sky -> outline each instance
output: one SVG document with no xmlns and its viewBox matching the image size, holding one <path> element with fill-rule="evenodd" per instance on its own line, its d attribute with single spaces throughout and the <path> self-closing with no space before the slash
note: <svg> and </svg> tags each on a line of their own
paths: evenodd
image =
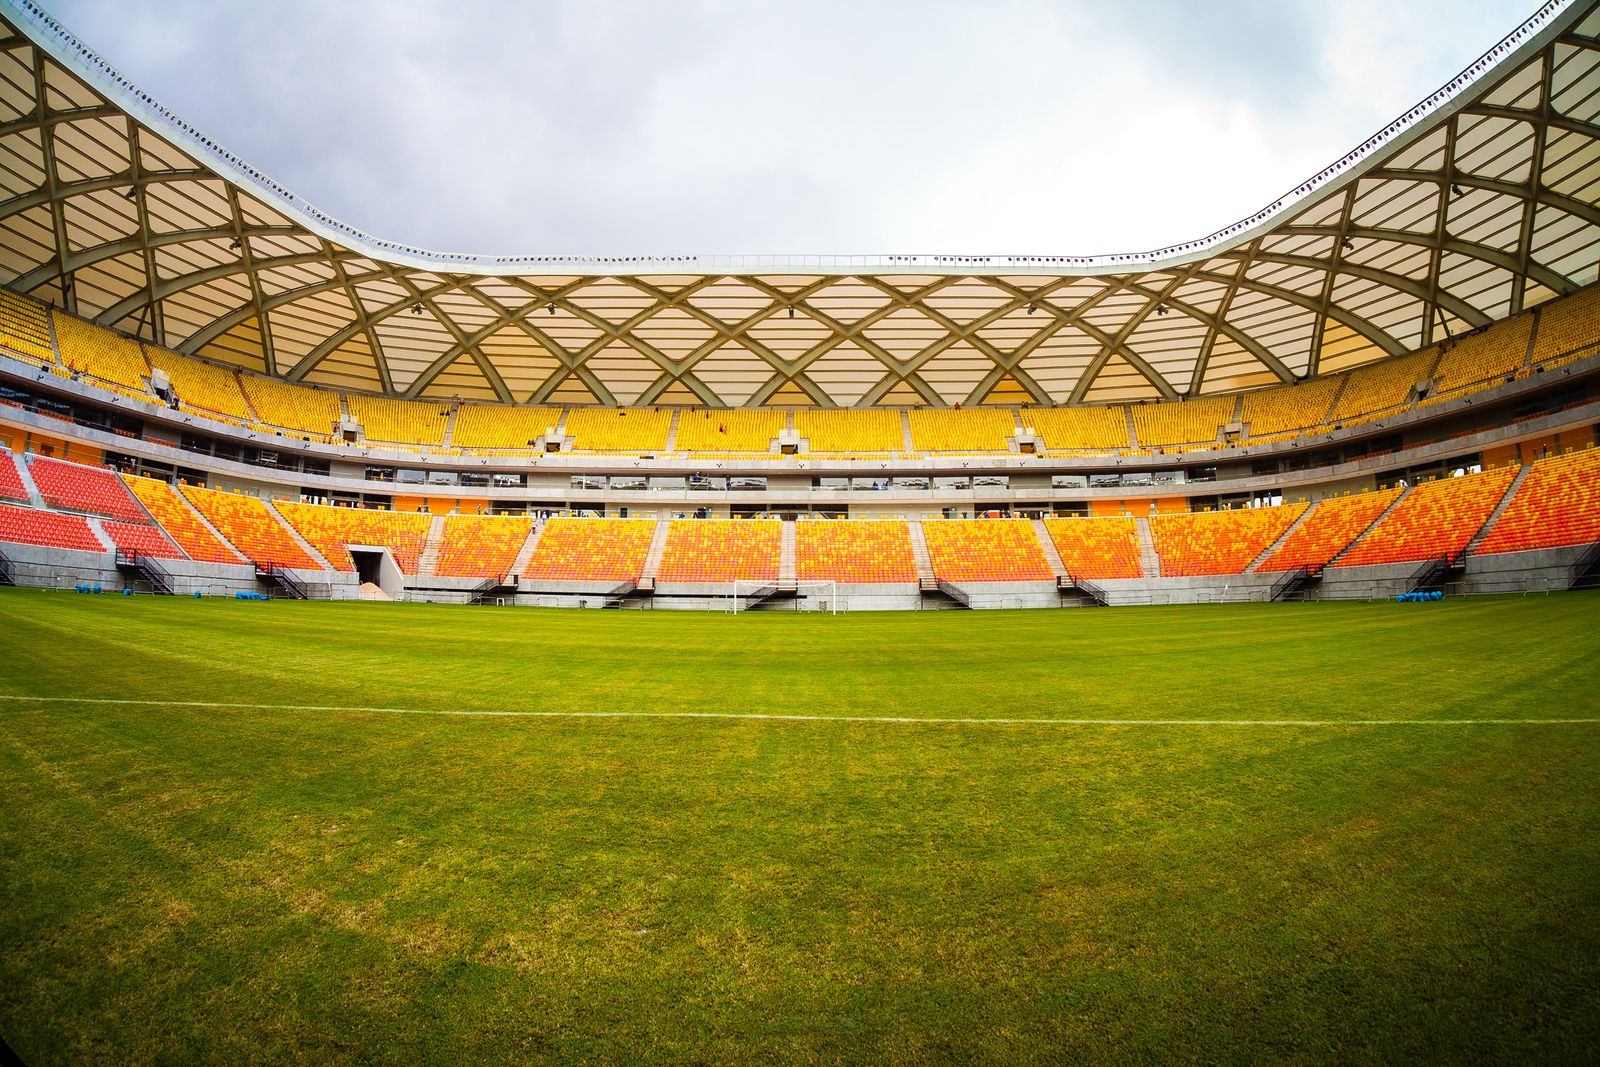
<svg viewBox="0 0 1600 1067">
<path fill-rule="evenodd" d="M 808 0 L 805 4 L 744 0 L 364 0 L 41 0 L 74 34 L 166 106 L 324 211 L 379 238 L 436 250 L 500 255 L 745 253 L 1090 254 L 1137 252 L 1202 236 L 1249 215 L 1340 156 L 1457 73 L 1535 10 L 1536 0 L 969 0 Z"/>
</svg>

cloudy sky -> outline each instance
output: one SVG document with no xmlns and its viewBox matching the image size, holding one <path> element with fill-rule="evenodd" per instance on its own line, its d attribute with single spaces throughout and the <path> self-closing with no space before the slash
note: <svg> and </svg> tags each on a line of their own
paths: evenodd
<svg viewBox="0 0 1600 1067">
<path fill-rule="evenodd" d="M 69 29 L 166 105 L 321 208 L 378 237 L 436 249 L 496 254 L 749 252 L 1086 254 L 1135 251 L 1200 236 L 1251 213 L 1337 157 L 1452 76 L 1535 9 L 1535 0 L 1062 0 L 809 0 L 805 4 L 730 0 L 430 0 L 41 0 Z"/>
</svg>

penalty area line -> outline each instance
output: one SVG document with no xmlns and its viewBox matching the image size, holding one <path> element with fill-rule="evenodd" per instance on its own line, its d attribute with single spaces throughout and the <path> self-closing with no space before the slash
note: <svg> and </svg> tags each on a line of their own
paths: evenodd
<svg viewBox="0 0 1600 1067">
<path fill-rule="evenodd" d="M 471 710 L 428 709 L 387 707 L 161 700 L 0 694 L 0 701 L 19 703 L 50 703 L 374 714 L 475 718 L 740 720 L 786 722 L 829 722 L 900 725 L 1183 727 L 1315 727 L 1600 725 L 1600 718 L 1346 719 L 1200 719 L 1001 717 L 936 717 L 836 715 L 742 712 Z"/>
</svg>

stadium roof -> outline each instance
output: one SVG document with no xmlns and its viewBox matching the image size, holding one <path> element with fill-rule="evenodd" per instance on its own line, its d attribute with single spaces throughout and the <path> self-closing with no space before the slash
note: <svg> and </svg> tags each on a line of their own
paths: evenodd
<svg viewBox="0 0 1600 1067">
<path fill-rule="evenodd" d="M 1314 376 L 1418 348 L 1596 281 L 1600 248 L 1600 0 L 1552 0 L 1458 76 L 1346 156 L 1252 216 L 1203 239 L 1143 253 L 1084 257 L 1007 255 L 496 257 L 431 252 L 371 237 L 325 214 L 161 107 L 29 0 L 0 1 L 0 283 L 168 347 L 287 378 L 383 393 L 544 402 L 840 405 L 1104 402 L 1218 393 Z"/>
</svg>

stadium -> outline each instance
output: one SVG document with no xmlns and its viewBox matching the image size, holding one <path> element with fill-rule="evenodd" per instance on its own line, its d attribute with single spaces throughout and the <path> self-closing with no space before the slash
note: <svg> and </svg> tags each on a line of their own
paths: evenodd
<svg viewBox="0 0 1600 1067">
<path fill-rule="evenodd" d="M 31 0 L 0 0 L 0 586 L 4 882 L 0 1035 L 23 1061 L 329 1059 L 1583 1062 L 1600 1057 L 1600 701 L 1600 424 L 1600 2 L 1549 0 L 1437 91 L 1253 215 L 1196 241 L 1123 254 L 489 256 L 435 252 L 369 235 L 319 209 L 162 105 Z"/>
</svg>

